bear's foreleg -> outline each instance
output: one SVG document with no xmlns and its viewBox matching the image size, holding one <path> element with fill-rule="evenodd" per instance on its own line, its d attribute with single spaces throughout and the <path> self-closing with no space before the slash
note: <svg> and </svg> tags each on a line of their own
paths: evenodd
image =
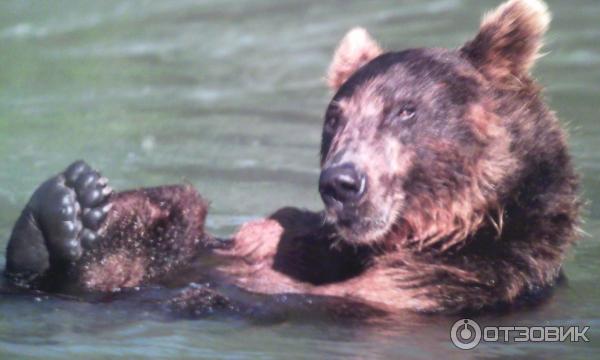
<svg viewBox="0 0 600 360">
<path fill-rule="evenodd" d="M 43 183 L 34 193 L 14 226 L 8 245 L 6 275 L 12 283 L 22 286 L 49 291 L 62 291 L 72 287 L 104 291 L 124 287 L 138 286 L 156 279 L 183 265 L 204 249 L 226 246 L 226 242 L 217 240 L 204 232 L 204 223 L 208 205 L 191 186 L 178 185 L 128 191 L 114 194 L 107 184 L 108 180 L 82 161 L 78 161 L 69 166 L 66 170 Z"/>
</svg>

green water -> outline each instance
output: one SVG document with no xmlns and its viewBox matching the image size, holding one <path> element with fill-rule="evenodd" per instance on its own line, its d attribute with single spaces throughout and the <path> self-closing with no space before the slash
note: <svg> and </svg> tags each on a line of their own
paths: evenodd
<svg viewBox="0 0 600 360">
<path fill-rule="evenodd" d="M 475 33 L 481 13 L 499 3 L 487 0 L 370 1 L 216 0 L 192 1 L 107 0 L 99 1 L 65 0 L 45 1 L 2 0 L 0 8 L 0 252 L 14 221 L 35 185 L 76 158 L 83 158 L 104 171 L 117 189 L 187 181 L 212 200 L 209 230 L 224 235 L 246 220 L 262 216 L 284 204 L 319 209 L 321 205 L 316 188 L 321 120 L 329 95 L 322 80 L 333 48 L 346 30 L 355 25 L 365 25 L 390 50 L 418 46 L 456 47 Z M 545 306 L 508 315 L 478 318 L 487 324 L 575 324 L 591 326 L 588 344 L 485 344 L 470 352 L 453 349 L 448 336 L 451 320 L 417 319 L 383 327 L 321 323 L 317 324 L 288 322 L 259 326 L 235 320 L 164 321 L 121 304 L 90 304 L 31 297 L 0 299 L 0 358 L 206 358 L 210 359 L 435 358 L 597 358 L 600 351 L 600 287 L 596 283 L 600 269 L 600 133 L 600 2 L 593 0 L 549 1 L 555 19 L 547 41 L 549 54 L 541 60 L 535 72 L 547 89 L 547 97 L 571 133 L 572 151 L 584 180 L 584 196 L 589 202 L 584 229 L 589 234 L 569 258 L 565 266 L 569 281 Z"/>
</svg>

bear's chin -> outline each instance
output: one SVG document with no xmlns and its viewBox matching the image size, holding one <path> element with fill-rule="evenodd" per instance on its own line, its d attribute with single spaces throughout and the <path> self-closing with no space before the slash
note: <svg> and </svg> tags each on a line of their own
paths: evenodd
<svg viewBox="0 0 600 360">
<path fill-rule="evenodd" d="M 332 221 L 338 233 L 345 242 L 354 245 L 367 244 L 371 245 L 379 242 L 386 238 L 391 229 L 391 225 L 381 219 L 375 218 L 359 218 L 349 221 Z"/>
<path fill-rule="evenodd" d="M 344 208 L 326 207 L 324 214 L 325 216 L 325 222 L 333 226 L 338 234 L 345 243 L 356 245 L 373 245 L 386 239 L 394 227 L 398 212 L 395 208 L 390 209 L 382 207 L 376 209 L 370 202 L 364 202 L 361 206 L 353 208 Z"/>
</svg>

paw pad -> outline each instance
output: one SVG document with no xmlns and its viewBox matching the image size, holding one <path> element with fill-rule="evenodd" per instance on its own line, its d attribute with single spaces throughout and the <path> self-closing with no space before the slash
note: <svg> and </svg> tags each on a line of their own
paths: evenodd
<svg viewBox="0 0 600 360">
<path fill-rule="evenodd" d="M 31 205 L 35 212 L 46 240 L 51 257 L 57 259 L 70 261 L 77 260 L 83 253 L 84 249 L 88 249 L 93 246 L 99 236 L 97 232 L 102 225 L 111 207 L 108 201 L 113 190 L 107 186 L 108 181 L 83 161 L 77 161 L 69 166 L 64 172 L 50 179 L 40 186 L 32 198 Z"/>
</svg>

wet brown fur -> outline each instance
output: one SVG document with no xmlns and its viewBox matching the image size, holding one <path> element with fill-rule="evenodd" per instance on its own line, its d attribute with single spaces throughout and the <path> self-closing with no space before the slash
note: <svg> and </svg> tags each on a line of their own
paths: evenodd
<svg viewBox="0 0 600 360">
<path fill-rule="evenodd" d="M 109 291 L 123 287 L 132 287 L 143 283 L 160 281 L 160 277 L 173 271 L 189 261 L 201 251 L 202 245 L 210 242 L 212 238 L 204 233 L 204 226 L 208 205 L 191 186 L 181 186 L 177 185 L 137 190 L 118 193 L 111 201 L 113 207 L 102 230 L 100 242 L 90 251 L 85 254 L 79 265 L 73 272 L 85 288 L 103 291 Z"/>
</svg>

